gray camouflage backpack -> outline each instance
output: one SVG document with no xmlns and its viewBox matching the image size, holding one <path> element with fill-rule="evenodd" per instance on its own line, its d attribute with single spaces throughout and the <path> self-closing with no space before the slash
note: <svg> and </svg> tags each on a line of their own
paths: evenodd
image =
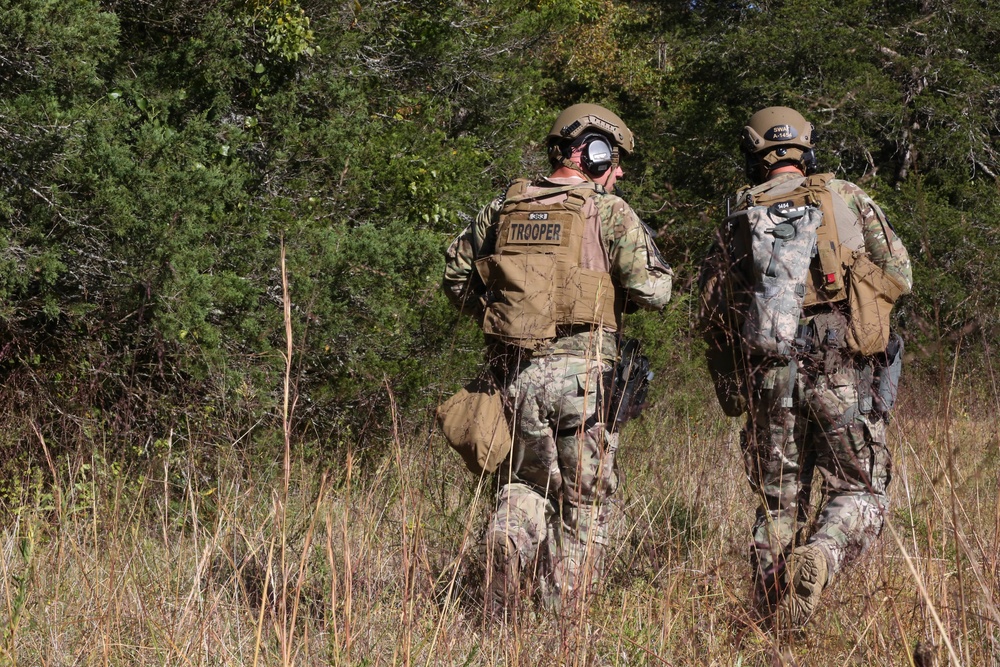
<svg viewBox="0 0 1000 667">
<path fill-rule="evenodd" d="M 745 231 L 745 240 L 752 253 L 752 291 L 741 331 L 747 349 L 751 354 L 784 357 L 790 354 L 801 315 L 811 261 L 817 252 L 817 230 L 822 220 L 822 212 L 818 207 L 806 206 L 791 207 L 775 204 L 768 207 L 752 206 L 731 216 L 734 227 Z"/>
</svg>

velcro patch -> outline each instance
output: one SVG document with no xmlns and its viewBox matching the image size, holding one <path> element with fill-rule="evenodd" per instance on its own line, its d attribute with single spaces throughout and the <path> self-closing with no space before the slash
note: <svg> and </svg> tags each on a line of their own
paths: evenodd
<svg viewBox="0 0 1000 667">
<path fill-rule="evenodd" d="M 797 137 L 798 133 L 794 126 L 787 124 L 773 126 L 764 133 L 764 138 L 770 141 L 784 141 L 793 139 Z"/>
<path fill-rule="evenodd" d="M 563 232 L 563 222 L 523 222 L 515 221 L 510 224 L 507 240 L 507 244 L 543 244 L 560 245 Z"/>
</svg>

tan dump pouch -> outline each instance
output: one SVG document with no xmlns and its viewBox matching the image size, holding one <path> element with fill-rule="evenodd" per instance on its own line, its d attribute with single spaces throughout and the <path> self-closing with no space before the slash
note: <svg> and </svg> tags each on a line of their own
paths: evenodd
<svg viewBox="0 0 1000 667">
<path fill-rule="evenodd" d="M 530 347 L 531 343 L 550 340 L 556 336 L 557 315 L 555 310 L 554 287 L 557 260 L 555 255 L 546 253 L 507 254 L 487 256 L 476 261 L 476 267 L 485 284 L 494 288 L 490 296 L 493 300 L 486 305 L 483 327 L 485 333 L 515 344 Z"/>
<path fill-rule="evenodd" d="M 892 306 L 905 289 L 880 267 L 869 259 L 867 255 L 859 252 L 854 254 L 853 263 L 848 271 L 848 300 L 850 323 L 846 337 L 847 346 L 852 351 L 866 356 L 884 351 L 888 345 L 890 317 Z"/>
<path fill-rule="evenodd" d="M 469 470 L 477 476 L 494 472 L 509 453 L 512 445 L 512 438 L 504 409 L 502 393 L 493 380 L 480 378 L 472 381 L 436 409 L 436 416 L 438 424 L 447 442 L 461 456 Z"/>
</svg>

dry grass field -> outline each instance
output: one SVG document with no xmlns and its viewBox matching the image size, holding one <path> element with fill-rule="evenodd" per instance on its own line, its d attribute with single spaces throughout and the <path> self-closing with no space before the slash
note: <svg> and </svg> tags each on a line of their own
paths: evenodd
<svg viewBox="0 0 1000 667">
<path fill-rule="evenodd" d="M 486 623 L 481 613 L 476 542 L 491 499 L 426 423 L 364 451 L 352 452 L 325 471 L 308 462 L 301 445 L 290 440 L 287 460 L 262 463 L 249 444 L 252 433 L 209 442 L 173 433 L 148 455 L 146 469 L 124 471 L 101 458 L 102 442 L 86 443 L 94 453 L 27 471 L 20 492 L 7 498 L 0 544 L 0 665 L 579 665 L 830 666 L 1000 665 L 1000 510 L 998 504 L 998 396 L 983 398 L 949 381 L 907 387 L 890 429 L 894 461 L 890 523 L 878 547 L 837 578 L 824 594 L 823 606 L 804 633 L 776 634 L 756 622 L 747 605 L 746 537 L 754 502 L 742 472 L 735 424 L 705 402 L 706 386 L 663 396 L 625 431 L 621 460 L 626 480 L 619 497 L 624 514 L 610 578 L 578 611 L 561 618 L 529 605 L 516 624 Z"/>
</svg>

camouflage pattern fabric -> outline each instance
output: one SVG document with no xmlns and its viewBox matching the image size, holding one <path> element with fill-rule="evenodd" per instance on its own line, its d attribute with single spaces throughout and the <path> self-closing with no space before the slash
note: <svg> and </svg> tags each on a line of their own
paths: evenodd
<svg viewBox="0 0 1000 667">
<path fill-rule="evenodd" d="M 740 378 L 732 383 L 740 395 L 725 398 L 748 415 L 742 439 L 747 476 L 760 501 L 752 534 L 751 559 L 758 600 L 773 608 L 781 594 L 785 559 L 796 545 L 814 544 L 826 555 L 829 579 L 868 548 L 881 532 L 889 502 L 887 493 L 891 465 L 884 419 L 871 410 L 864 377 L 870 370 L 867 359 L 850 356 L 843 336 L 848 326 L 844 303 L 805 309 L 803 316 L 814 332 L 809 350 L 793 350 L 792 361 L 781 362 L 748 353 L 739 333 L 741 304 L 730 302 L 726 285 L 751 283 L 735 266 L 726 265 L 725 242 L 720 237 L 703 264 L 700 282 L 702 293 L 701 327 L 709 348 L 706 355 L 710 368 L 721 379 L 738 372 Z M 854 219 L 839 222 L 861 229 L 867 255 L 909 291 L 912 286 L 912 270 L 908 253 L 881 210 L 861 188 L 847 181 L 831 180 L 827 187 L 845 200 Z M 822 498 L 817 516 L 808 505 L 815 475 L 821 479 Z M 767 182 L 775 185 L 802 175 L 787 172 Z"/>
<path fill-rule="evenodd" d="M 759 374 L 742 443 L 748 480 L 761 499 L 752 533 L 752 560 L 756 583 L 771 590 L 780 577 L 786 555 L 798 544 L 817 544 L 827 557 L 829 578 L 867 549 L 881 532 L 889 502 L 886 492 L 891 476 L 891 464 L 886 442 L 886 424 L 871 412 L 861 413 L 859 370 L 847 359 L 839 370 L 830 374 L 816 368 L 824 362 L 806 361 L 801 369 L 782 365 Z M 809 503 L 812 480 L 817 471 L 822 479 L 821 513 L 814 519 Z M 785 407 L 784 397 L 792 397 L 792 407 Z"/>
<path fill-rule="evenodd" d="M 506 468 L 500 471 L 500 489 L 497 509 L 489 523 L 485 539 L 487 549 L 509 539 L 517 549 L 522 572 L 534 576 L 542 588 L 543 595 L 558 604 L 602 578 L 612 506 L 606 501 L 619 485 L 614 463 L 618 436 L 607 431 L 599 409 L 601 375 L 612 367 L 592 356 L 552 355 L 531 358 L 511 381 L 507 389 L 514 407 L 515 445 Z"/>
<path fill-rule="evenodd" d="M 488 359 L 507 379 L 506 393 L 512 405 L 514 448 L 496 476 L 500 486 L 497 508 L 488 525 L 484 540 L 488 563 L 493 563 L 495 573 L 518 572 L 537 581 L 543 598 L 559 607 L 602 579 L 611 524 L 616 514 L 610 498 L 619 485 L 614 465 L 619 436 L 608 431 L 599 410 L 603 394 L 602 375 L 610 370 L 618 355 L 617 332 L 610 327 L 563 327 L 552 342 L 530 353 L 508 348 L 488 338 Z M 662 309 L 670 300 L 673 274 L 658 252 L 651 232 L 621 198 L 603 192 L 594 196 L 601 242 L 614 283 L 624 289 L 629 302 L 650 309 Z M 492 252 L 504 199 L 503 195 L 487 205 L 447 249 L 443 288 L 450 301 L 463 312 L 481 320 L 484 286 L 475 269 L 474 260 Z M 512 545 L 520 562 L 514 567 L 496 567 L 495 550 L 505 551 Z M 540 186 L 562 186 L 582 182 L 579 178 L 546 178 L 535 183 Z"/>
</svg>

